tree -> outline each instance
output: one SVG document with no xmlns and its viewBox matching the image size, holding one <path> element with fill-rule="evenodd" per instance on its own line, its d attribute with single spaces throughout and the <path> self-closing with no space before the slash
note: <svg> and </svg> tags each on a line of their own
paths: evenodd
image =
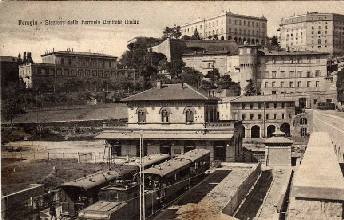
<svg viewBox="0 0 344 220">
<path fill-rule="evenodd" d="M 163 32 L 162 40 L 164 40 L 168 38 L 175 39 L 179 39 L 182 35 L 180 26 L 175 26 L 171 28 L 169 27 L 165 27 L 164 31 Z"/>
<path fill-rule="evenodd" d="M 220 78 L 220 74 L 217 68 L 213 68 L 213 70 L 209 71 L 208 72 L 205 76 L 206 78 L 210 78 L 213 82 L 215 82 Z"/>
<path fill-rule="evenodd" d="M 271 39 L 271 46 L 276 47 L 280 47 L 280 45 L 279 45 L 277 36 L 273 36 Z"/>
<path fill-rule="evenodd" d="M 203 76 L 200 72 L 192 68 L 188 67 L 184 67 L 183 70 L 182 75 L 181 73 L 180 79 L 181 81 L 187 83 L 192 86 L 197 88 L 199 87 L 202 80 Z"/>
<path fill-rule="evenodd" d="M 181 39 L 184 40 L 191 40 L 192 38 L 192 37 L 187 35 L 183 35 Z"/>
<path fill-rule="evenodd" d="M 236 83 L 232 82 L 231 76 L 229 75 L 225 75 L 221 77 L 220 78 L 217 83 L 219 87 L 219 88 L 223 89 L 227 89 L 231 87 L 231 86 Z"/>
<path fill-rule="evenodd" d="M 191 40 L 201 40 L 201 39 L 198 32 L 197 27 L 194 32 L 193 36 L 191 36 Z"/>
<path fill-rule="evenodd" d="M 247 87 L 246 85 L 244 95 L 247 96 L 254 96 L 258 94 L 257 89 L 257 87 L 255 83 L 251 78 L 248 82 Z"/>
</svg>

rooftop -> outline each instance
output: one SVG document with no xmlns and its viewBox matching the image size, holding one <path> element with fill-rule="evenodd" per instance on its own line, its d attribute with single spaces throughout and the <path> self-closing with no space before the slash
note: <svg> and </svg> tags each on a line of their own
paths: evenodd
<svg viewBox="0 0 344 220">
<path fill-rule="evenodd" d="M 330 54 L 325 52 L 307 51 L 289 51 L 283 50 L 277 51 L 279 50 L 274 50 L 268 51 L 270 50 L 263 49 L 258 51 L 264 54 L 262 55 L 269 56 L 289 56 L 308 55 L 327 55 Z"/>
<path fill-rule="evenodd" d="M 251 96 L 240 96 L 235 99 L 234 98 L 229 101 L 235 103 L 248 102 L 294 102 L 295 100 L 294 98 L 290 96 L 285 96 L 279 95 L 275 94 L 277 95 L 269 95 Z"/>
<path fill-rule="evenodd" d="M 163 163 L 154 166 L 144 171 L 145 174 L 153 174 L 158 175 L 162 177 L 167 175 L 176 170 L 183 167 L 193 161 L 204 156 L 205 155 L 210 154 L 210 151 L 205 149 L 196 149 L 188 152 L 184 154 L 182 154 Z"/>
<path fill-rule="evenodd" d="M 100 53 L 86 52 L 82 52 L 66 51 L 52 51 L 54 52 L 49 52 L 41 55 L 41 57 L 42 57 L 55 54 L 58 55 L 67 55 L 76 56 L 74 55 L 81 56 L 95 56 L 107 58 L 115 58 L 115 59 L 118 57 L 114 56 Z"/>
<path fill-rule="evenodd" d="M 217 101 L 217 99 L 213 97 L 209 97 L 201 92 L 192 87 L 186 83 L 179 83 L 175 84 L 162 84 L 161 86 L 155 87 L 137 94 L 131 96 L 123 99 L 120 101 L 125 102 L 148 101 L 176 101 L 186 100 L 209 101 Z"/>
</svg>

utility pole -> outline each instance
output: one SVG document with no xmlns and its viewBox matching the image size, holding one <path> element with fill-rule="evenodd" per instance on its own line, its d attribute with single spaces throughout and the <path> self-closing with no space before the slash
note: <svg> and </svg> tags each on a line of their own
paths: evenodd
<svg viewBox="0 0 344 220">
<path fill-rule="evenodd" d="M 140 193 L 139 198 L 140 196 L 140 206 L 139 204 L 140 212 L 140 220 L 145 220 L 145 199 L 144 192 L 144 178 L 143 169 L 144 171 L 143 164 L 143 159 L 142 161 L 143 153 L 143 132 L 141 129 L 140 136 L 140 172 L 140 179 L 139 183 Z"/>
</svg>

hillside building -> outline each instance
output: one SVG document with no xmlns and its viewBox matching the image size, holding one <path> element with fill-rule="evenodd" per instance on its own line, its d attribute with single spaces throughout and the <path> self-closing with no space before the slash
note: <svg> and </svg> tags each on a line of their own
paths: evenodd
<svg viewBox="0 0 344 220">
<path fill-rule="evenodd" d="M 281 47 L 293 51 L 311 51 L 326 52 L 332 54 L 344 54 L 344 15 L 332 13 L 324 13 L 312 12 L 306 14 L 287 17 L 281 19 L 280 28 L 280 34 L 279 38 Z"/>
<path fill-rule="evenodd" d="M 43 63 L 30 63 L 19 66 L 19 76 L 24 82 L 27 88 L 32 88 L 38 86 L 41 84 L 50 84 L 59 81 L 67 81 L 75 79 L 85 79 L 90 78 L 97 79 L 101 81 L 105 81 L 110 78 L 114 78 L 118 75 L 117 68 L 117 57 L 103 54 L 87 52 L 75 52 L 72 50 L 63 51 L 51 52 L 41 55 Z"/>
<path fill-rule="evenodd" d="M 258 17 L 242 15 L 237 14 L 227 11 L 215 16 L 209 18 L 199 19 L 193 22 L 187 24 L 181 25 L 181 29 L 182 35 L 192 36 L 196 29 L 201 39 L 233 40 L 239 44 L 246 42 L 250 44 L 263 45 L 265 44 L 265 40 L 267 36 L 267 20 L 264 16 Z"/>
</svg>

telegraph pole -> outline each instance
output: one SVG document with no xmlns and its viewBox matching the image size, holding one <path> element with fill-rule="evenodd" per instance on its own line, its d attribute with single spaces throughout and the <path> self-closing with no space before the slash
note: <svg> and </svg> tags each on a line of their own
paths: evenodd
<svg viewBox="0 0 344 220">
<path fill-rule="evenodd" d="M 145 220 L 145 207 L 144 184 L 144 178 L 143 169 L 144 171 L 143 164 L 143 159 L 142 161 L 143 153 L 143 132 L 141 129 L 140 136 L 140 172 L 140 179 L 139 183 L 140 193 L 139 198 L 140 196 L 140 220 Z"/>
</svg>

